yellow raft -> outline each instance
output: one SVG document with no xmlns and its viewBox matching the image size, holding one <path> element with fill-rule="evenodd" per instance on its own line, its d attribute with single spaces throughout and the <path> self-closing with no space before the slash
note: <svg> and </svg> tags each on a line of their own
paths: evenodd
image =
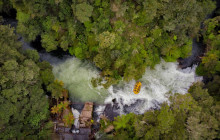
<svg viewBox="0 0 220 140">
<path fill-rule="evenodd" d="M 137 94 L 140 92 L 141 86 L 142 85 L 141 82 L 136 82 L 136 83 L 133 90 L 134 93 Z"/>
</svg>

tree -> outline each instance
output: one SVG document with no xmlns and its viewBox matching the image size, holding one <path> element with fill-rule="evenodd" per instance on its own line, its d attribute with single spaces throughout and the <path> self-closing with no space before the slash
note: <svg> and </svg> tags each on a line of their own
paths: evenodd
<svg viewBox="0 0 220 140">
<path fill-rule="evenodd" d="M 47 89 L 49 91 L 52 93 L 52 97 L 56 99 L 57 101 L 58 104 L 58 99 L 62 97 L 63 97 L 63 93 L 64 89 L 63 86 L 63 82 L 61 81 L 56 80 L 48 86 Z"/>
<path fill-rule="evenodd" d="M 102 70 L 104 76 L 107 81 L 104 86 L 107 87 L 118 82 L 121 77 L 126 81 L 134 79 L 139 79 L 144 74 L 146 66 L 154 67 L 159 62 L 161 57 L 168 61 L 175 61 L 180 57 L 187 57 L 192 48 L 191 44 L 191 38 L 196 36 L 200 27 L 200 23 L 204 20 L 206 15 L 210 13 L 215 7 L 215 3 L 211 0 L 197 0 L 175 1 L 171 0 L 121 1 L 114 0 L 114 1 L 107 0 L 103 1 L 97 0 L 92 0 L 88 1 L 82 0 L 52 0 L 48 1 L 44 0 L 34 0 L 30 1 L 24 0 L 11 0 L 13 6 L 18 12 L 17 17 L 18 21 L 17 32 L 23 35 L 29 41 L 35 40 L 38 35 L 41 37 L 42 46 L 48 51 L 56 50 L 59 47 L 80 59 L 88 59 L 94 62 L 94 64 Z"/>
<path fill-rule="evenodd" d="M 187 128 L 191 139 L 213 139 L 217 137 L 219 132 L 219 125 L 218 118 L 219 117 L 215 118 L 217 112 L 216 111 L 218 110 L 213 110 L 212 107 L 214 108 L 214 102 L 212 97 L 208 95 L 207 89 L 202 89 L 202 84 L 200 83 L 195 83 L 194 86 L 193 84 L 189 90 L 189 91 L 192 96 L 198 103 L 200 109 L 194 110 L 190 115 L 188 118 L 187 123 Z"/>
<path fill-rule="evenodd" d="M 116 131 L 119 132 L 115 135 L 119 136 L 124 133 L 127 134 L 128 137 L 130 138 L 134 137 L 134 133 L 135 134 L 133 125 L 135 117 L 135 114 L 129 113 L 131 114 L 126 115 L 118 116 L 113 123 Z"/>
<path fill-rule="evenodd" d="M 2 13 L 3 12 L 7 12 L 5 13 L 10 14 L 10 10 L 12 7 L 12 5 L 10 1 L 6 0 L 1 0 L 0 3 L 0 12 Z"/>
<path fill-rule="evenodd" d="M 192 96 L 204 110 L 210 110 L 210 109 L 213 104 L 213 99 L 209 94 L 207 89 L 202 89 L 203 84 L 201 83 L 196 83 L 190 87 L 189 92 Z"/>
<path fill-rule="evenodd" d="M 215 74 L 213 81 L 211 81 L 204 87 L 207 87 L 210 95 L 215 97 L 214 98 L 214 99 L 219 101 L 220 95 L 220 87 L 219 89 L 220 85 L 220 76 L 216 75 Z"/>
<path fill-rule="evenodd" d="M 93 7 L 85 2 L 81 3 L 76 5 L 77 6 L 73 5 L 72 6 L 73 10 L 75 13 L 78 20 L 83 23 L 87 21 L 89 21 L 89 17 L 91 17 L 93 9 Z"/>
<path fill-rule="evenodd" d="M 50 84 L 54 82 L 54 76 L 52 71 L 52 67 L 48 62 L 44 61 L 40 63 L 38 63 L 38 65 L 40 69 L 40 76 L 44 85 L 48 86 Z"/>
<path fill-rule="evenodd" d="M 171 129 L 174 122 L 174 116 L 172 112 L 169 108 L 169 106 L 165 104 L 165 105 L 162 106 L 159 114 L 158 115 L 158 119 L 159 125 L 158 127 L 162 134 L 164 134 L 168 133 Z"/>
<path fill-rule="evenodd" d="M 0 25 L 0 31 L 1 35 L 0 44 L 0 55 L 1 59 L 0 64 L 0 121 L 0 139 L 40 139 L 47 138 L 48 135 L 50 135 L 50 126 L 48 122 L 49 112 L 49 104 L 43 89 L 40 76 L 40 69 L 36 62 L 37 62 L 39 58 L 38 54 L 34 51 L 29 51 L 25 52 L 21 51 L 21 44 L 17 41 L 17 37 L 14 33 L 14 30 L 8 26 Z"/>
<path fill-rule="evenodd" d="M 188 129 L 190 139 L 196 140 L 207 139 L 211 140 L 215 138 L 216 138 L 217 134 L 218 126 L 218 122 L 214 117 L 209 114 L 203 113 L 205 112 L 196 112 L 196 113 L 188 118 L 187 123 L 187 131 Z"/>
</svg>

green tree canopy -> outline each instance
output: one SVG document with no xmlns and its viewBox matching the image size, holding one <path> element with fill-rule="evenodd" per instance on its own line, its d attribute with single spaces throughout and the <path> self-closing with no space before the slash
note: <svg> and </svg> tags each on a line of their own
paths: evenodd
<svg viewBox="0 0 220 140">
<path fill-rule="evenodd" d="M 103 86 L 107 87 L 118 82 L 122 78 L 128 81 L 134 79 L 139 79 L 144 74 L 146 66 L 154 67 L 155 64 L 159 63 L 161 57 L 168 61 L 175 61 L 180 57 L 185 57 L 189 55 L 191 50 L 191 37 L 196 36 L 200 27 L 200 23 L 204 20 L 206 15 L 210 13 L 215 7 L 215 3 L 211 0 L 187 0 L 183 1 L 163 0 L 139 0 L 135 1 L 109 0 L 48 0 L 10 0 L 14 8 L 18 11 L 17 16 L 18 22 L 17 31 L 30 41 L 36 39 L 36 36 L 41 35 L 42 46 L 48 51 L 56 50 L 60 46 L 64 51 L 68 50 L 72 54 L 81 59 L 88 59 L 94 62 L 96 66 L 102 70 L 102 74 L 108 82 Z"/>
<path fill-rule="evenodd" d="M 37 63 L 39 58 L 37 52 L 32 50 L 22 51 L 21 48 L 21 43 L 17 41 L 17 37 L 14 33 L 14 29 L 8 26 L 0 25 L 0 32 L 1 36 L 0 41 L 0 132 L 0 139 L 43 139 L 50 135 L 50 131 L 48 131 L 51 125 L 48 121 L 49 113 L 49 107 L 48 100 L 42 87 L 42 80 L 40 76 L 40 68 Z"/>
</svg>

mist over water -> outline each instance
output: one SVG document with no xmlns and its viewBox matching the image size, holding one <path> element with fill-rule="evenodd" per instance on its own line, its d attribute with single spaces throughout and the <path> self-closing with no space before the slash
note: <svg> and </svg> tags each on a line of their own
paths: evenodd
<svg viewBox="0 0 220 140">
<path fill-rule="evenodd" d="M 98 103 L 113 103 L 112 100 L 115 99 L 118 104 L 118 112 L 121 114 L 132 112 L 139 114 L 142 113 L 151 108 L 157 107 L 157 106 L 165 101 L 168 101 L 169 94 L 178 93 L 182 94 L 186 93 L 191 84 L 196 81 L 202 78 L 196 76 L 195 71 L 196 66 L 182 70 L 183 69 L 178 68 L 178 63 L 164 62 L 162 59 L 161 63 L 155 66 L 155 69 L 146 68 L 146 72 L 140 80 L 142 82 L 142 86 L 141 90 L 139 94 L 134 94 L 133 89 L 136 82 L 134 80 L 128 83 L 122 82 L 120 84 L 112 86 L 107 89 L 100 87 L 96 88 L 91 85 L 91 79 L 99 76 L 99 72 L 93 65 L 88 62 L 84 61 L 84 62 L 76 58 L 69 58 L 61 63 L 53 64 L 53 72 L 56 78 L 63 81 L 65 86 L 69 91 L 71 101 L 76 102 L 81 102 L 92 101 Z"/>
</svg>

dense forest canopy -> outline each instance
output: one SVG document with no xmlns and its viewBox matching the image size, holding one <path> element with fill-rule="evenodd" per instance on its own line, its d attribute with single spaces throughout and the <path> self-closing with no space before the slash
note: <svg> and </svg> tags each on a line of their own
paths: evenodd
<svg viewBox="0 0 220 140">
<path fill-rule="evenodd" d="M 45 76 L 43 79 L 41 73 L 47 72 L 48 76 L 52 73 L 50 64 L 46 62 L 39 63 L 39 56 L 36 50 L 21 51 L 21 44 L 18 40 L 18 37 L 14 33 L 14 29 L 6 25 L 0 25 L 0 32 L 1 36 L 0 41 L 1 46 L 0 49 L 0 87 L 1 91 L 0 98 L 0 139 L 9 139 L 17 137 L 19 139 L 27 138 L 31 139 L 38 138 L 43 138 L 48 134 L 47 128 L 52 125 L 48 122 L 49 112 L 49 104 L 42 86 L 46 78 Z M 53 82 L 53 76 L 51 80 L 48 79 L 48 82 Z"/>
<path fill-rule="evenodd" d="M 211 0 L 148 0 L 129 0 L 127 1 L 121 0 L 37 0 L 11 0 L 10 2 L 17 11 L 17 19 L 18 21 L 17 32 L 23 35 L 29 41 L 35 40 L 37 36 L 40 36 L 42 45 L 47 51 L 55 50 L 59 47 L 73 55 L 81 59 L 90 59 L 96 66 L 102 70 L 102 74 L 108 82 L 104 86 L 108 86 L 115 83 L 123 77 L 126 81 L 133 79 L 139 79 L 145 71 L 146 66 L 153 66 L 159 62 L 161 57 L 168 61 L 174 61 L 180 57 L 185 57 L 190 54 L 192 43 L 191 38 L 196 36 L 200 27 L 200 24 L 205 18 L 209 14 L 215 9 L 215 3 Z"/>
<path fill-rule="evenodd" d="M 209 91 L 211 95 L 215 96 L 216 99 L 217 97 L 219 101 L 220 97 L 220 16 L 214 17 L 216 18 L 206 20 L 204 24 L 204 29 L 201 30 L 201 34 L 203 38 L 203 43 L 206 44 L 206 52 L 203 58 L 202 57 L 202 62 L 196 70 L 197 74 L 201 75 L 209 79 L 209 80 L 205 87 L 208 88 Z"/>
<path fill-rule="evenodd" d="M 199 65 L 196 70 L 197 74 L 204 76 L 207 81 L 205 85 L 201 83 L 194 83 L 189 90 L 187 94 L 183 95 L 177 93 L 169 97 L 169 103 L 164 102 L 159 110 L 150 110 L 141 115 L 137 115 L 132 113 L 116 117 L 114 121 L 105 120 L 101 120 L 101 130 L 105 130 L 110 125 L 114 125 L 114 133 L 106 136 L 105 139 L 180 139 L 191 139 L 195 140 L 210 139 L 220 139 L 220 22 L 219 11 L 217 11 L 216 17 L 211 19 L 206 19 L 208 15 L 215 9 L 215 2 L 211 0 L 100 0 L 0 0 L 0 13 L 9 14 L 13 8 L 16 12 L 16 18 L 18 22 L 15 35 L 15 30 L 8 25 L 0 25 L 0 135 L 0 139 L 48 139 L 51 133 L 50 110 L 49 112 L 50 104 L 54 99 L 57 104 L 52 107 L 52 112 L 60 112 L 59 108 L 65 102 L 58 103 L 60 98 L 68 98 L 64 94 L 68 94 L 68 91 L 64 89 L 62 81 L 55 80 L 52 71 L 52 67 L 47 61 L 40 62 L 37 50 L 23 50 L 16 34 L 21 34 L 28 41 L 33 41 L 40 37 L 42 46 L 49 52 L 60 48 L 81 59 L 86 59 L 92 62 L 101 70 L 101 74 L 107 81 L 104 86 L 107 87 L 116 83 L 123 78 L 127 81 L 134 79 L 139 79 L 145 71 L 147 66 L 154 67 L 154 65 L 160 62 L 160 58 L 170 61 L 174 61 L 178 58 L 190 55 L 192 44 L 192 38 L 198 37 L 205 46 L 206 50 Z M 0 24 L 4 23 L 1 16 L 0 15 Z M 74 117 L 70 116 L 72 122 Z"/>
<path fill-rule="evenodd" d="M 52 122 L 49 121 L 50 116 L 49 105 L 49 101 L 51 102 L 53 98 L 57 100 L 64 95 L 63 93 L 67 91 L 63 87 L 62 82 L 55 80 L 52 71 L 52 67 L 49 63 L 45 61 L 39 62 L 39 56 L 37 50 L 21 50 L 21 42 L 18 41 L 18 36 L 14 34 L 14 29 L 7 25 L 0 25 L 0 36 L 1 34 L 0 42 L 1 46 L 0 47 L 0 133 L 0 139 L 10 139 L 14 138 L 21 139 L 48 139 L 51 133 Z"/>
</svg>

